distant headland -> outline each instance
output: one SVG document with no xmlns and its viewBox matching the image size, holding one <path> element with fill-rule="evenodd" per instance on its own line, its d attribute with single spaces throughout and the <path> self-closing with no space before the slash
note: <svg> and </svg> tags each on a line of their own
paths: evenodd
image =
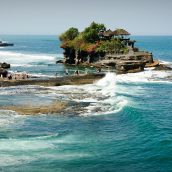
<svg viewBox="0 0 172 172">
<path fill-rule="evenodd" d="M 115 31 L 107 30 L 104 24 L 100 24 L 92 22 L 89 27 L 85 28 L 83 32 L 79 32 L 77 28 L 70 28 L 65 32 L 60 35 L 61 46 L 64 50 L 64 61 L 57 61 L 65 64 L 76 65 L 89 66 L 93 66 L 99 68 L 110 68 L 115 69 L 117 73 L 127 73 L 138 72 L 143 71 L 145 67 L 156 67 L 162 69 L 166 67 L 159 63 L 159 62 L 154 60 L 152 53 L 146 51 L 142 51 L 135 47 L 135 40 L 131 40 L 129 37 L 130 33 L 123 29 L 116 29 Z"/>
</svg>

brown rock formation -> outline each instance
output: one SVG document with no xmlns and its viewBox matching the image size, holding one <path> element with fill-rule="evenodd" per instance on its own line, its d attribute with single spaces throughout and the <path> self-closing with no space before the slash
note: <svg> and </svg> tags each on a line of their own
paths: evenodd
<svg viewBox="0 0 172 172">
<path fill-rule="evenodd" d="M 85 75 L 69 76 L 55 78 L 47 79 L 34 79 L 12 80 L 6 80 L 0 81 L 0 87 L 14 86 L 23 85 L 34 85 L 49 86 L 53 86 L 70 85 L 75 85 L 86 84 L 90 84 L 104 77 L 106 75 L 102 73 L 97 73 L 99 74 L 89 74 Z"/>
<path fill-rule="evenodd" d="M 2 78 L 7 77 L 8 73 L 8 71 L 6 69 L 0 68 L 0 76 L 4 77 Z"/>
<path fill-rule="evenodd" d="M 172 68 L 163 64 L 161 64 L 157 65 L 154 69 L 155 70 L 172 70 Z"/>
<path fill-rule="evenodd" d="M 10 68 L 10 64 L 3 62 L 4 63 L 0 63 L 0 68 L 6 69 Z"/>
<path fill-rule="evenodd" d="M 62 102 L 56 102 L 54 103 L 53 103 L 49 105 L 43 106 L 44 105 L 40 106 L 27 105 L 23 106 L 8 106 L 0 107 L 0 109 L 7 110 L 15 111 L 16 112 L 22 115 L 29 115 L 44 114 L 51 114 L 56 113 L 61 111 L 66 107 L 66 103 Z"/>
</svg>

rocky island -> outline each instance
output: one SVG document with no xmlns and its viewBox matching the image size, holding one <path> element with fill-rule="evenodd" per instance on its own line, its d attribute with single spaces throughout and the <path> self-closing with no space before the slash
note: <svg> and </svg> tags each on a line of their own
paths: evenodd
<svg viewBox="0 0 172 172">
<path fill-rule="evenodd" d="M 93 66 L 99 68 L 108 68 L 115 69 L 117 73 L 121 73 L 138 72 L 143 71 L 145 67 L 154 67 L 159 65 L 159 61 L 154 61 L 152 53 L 138 50 L 140 49 L 135 46 L 135 40 L 131 40 L 129 37 L 130 33 L 123 29 L 116 29 L 115 31 L 107 30 L 104 24 L 99 24 L 94 22 L 82 32 L 79 32 L 77 28 L 70 28 L 65 32 L 60 35 L 61 46 L 64 50 L 64 59 L 62 62 L 65 64 L 72 65 Z"/>
<path fill-rule="evenodd" d="M 118 74 L 132 73 L 144 71 L 144 69 L 150 67 L 154 67 L 154 70 L 172 70 L 172 68 L 160 63 L 159 61 L 153 59 L 153 54 L 149 52 L 139 50 L 139 48 L 135 47 L 135 40 L 133 40 L 129 37 L 130 33 L 123 29 L 116 29 L 115 31 L 107 30 L 104 24 L 100 24 L 92 22 L 89 27 L 85 28 L 83 32 L 79 32 L 77 28 L 70 28 L 65 32 L 60 35 L 61 47 L 64 51 L 64 59 L 56 62 L 59 63 L 64 63 L 65 65 L 80 66 L 89 67 L 93 67 L 97 68 L 98 73 L 92 73 L 79 75 L 79 71 L 72 76 L 68 76 L 66 72 L 67 76 L 50 78 L 34 78 L 30 77 L 27 73 L 23 72 L 17 73 L 10 73 L 6 70 L 10 68 L 10 64 L 4 62 L 0 64 L 0 87 L 14 86 L 21 85 L 31 85 L 52 86 L 69 85 L 76 84 L 76 85 L 93 83 L 95 81 L 104 77 L 105 73 L 101 72 L 100 74 L 101 69 L 107 68 L 114 71 Z"/>
<path fill-rule="evenodd" d="M 1 41 L 0 42 L 0 47 L 1 47 L 14 46 L 14 44 L 12 43 Z"/>
</svg>

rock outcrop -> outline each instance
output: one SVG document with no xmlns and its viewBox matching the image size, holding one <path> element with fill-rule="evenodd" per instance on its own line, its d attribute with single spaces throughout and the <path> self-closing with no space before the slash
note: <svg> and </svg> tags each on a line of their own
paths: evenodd
<svg viewBox="0 0 172 172">
<path fill-rule="evenodd" d="M 4 110 L 11 110 L 16 112 L 20 114 L 21 115 L 28 115 L 45 114 L 52 114 L 61 112 L 66 106 L 68 104 L 65 102 L 54 102 L 54 103 L 44 106 L 43 105 L 41 106 L 32 105 L 18 106 L 1 106 L 0 108 Z"/>
<path fill-rule="evenodd" d="M 10 64 L 3 62 L 4 63 L 0 63 L 0 68 L 7 69 L 11 68 L 10 67 Z"/>
<path fill-rule="evenodd" d="M 8 71 L 6 69 L 0 68 L 0 76 L 4 78 L 7 77 L 8 73 Z"/>
<path fill-rule="evenodd" d="M 172 70 L 172 68 L 163 64 L 160 64 L 153 69 L 155 70 Z"/>
<path fill-rule="evenodd" d="M 116 66 L 117 73 L 132 73 L 144 71 L 145 64 L 146 64 L 145 62 L 137 61 L 121 61 L 117 63 Z"/>
<path fill-rule="evenodd" d="M 69 76 L 61 77 L 46 79 L 34 79 L 12 80 L 0 80 L 0 87 L 16 86 L 21 85 L 32 85 L 49 86 L 54 86 L 71 85 L 76 85 L 87 84 L 91 84 L 100 79 L 104 77 L 106 75 L 103 73 L 97 73 L 95 74 L 79 75 L 73 76 Z"/>
<path fill-rule="evenodd" d="M 56 64 L 63 63 L 64 63 L 64 60 L 58 60 L 57 59 Z"/>
<path fill-rule="evenodd" d="M 70 52 L 69 50 L 64 52 L 64 59 L 63 63 L 66 64 L 75 65 L 92 66 L 100 68 L 105 68 L 109 67 L 116 70 L 117 73 L 122 73 L 139 72 L 144 70 L 145 66 L 149 67 L 150 64 L 150 66 L 155 63 L 154 62 L 152 53 L 140 51 L 134 52 L 133 50 L 129 52 L 131 53 L 125 54 L 115 54 L 111 53 L 106 54 L 106 53 L 90 55 L 82 53 L 77 54 L 77 57 L 76 54 L 74 52 Z M 63 61 L 58 61 L 58 63 L 62 62 Z"/>
<path fill-rule="evenodd" d="M 8 72 L 9 71 L 5 70 L 10 68 L 10 64 L 3 62 L 4 63 L 0 63 L 0 77 L 6 78 L 8 74 Z"/>
<path fill-rule="evenodd" d="M 148 64 L 152 64 L 153 62 L 153 57 L 151 53 L 145 52 L 141 52 L 141 51 L 139 52 L 132 52 L 134 53 L 124 55 L 123 53 L 122 55 L 108 54 L 106 55 L 103 60 L 99 60 L 99 61 L 93 64 L 92 65 L 96 67 L 99 67 L 115 69 L 117 73 L 133 73 L 143 71 L 147 63 Z"/>
<path fill-rule="evenodd" d="M 101 67 L 105 67 L 105 68 L 109 67 L 118 72 L 116 73 L 121 73 L 136 72 L 143 71 L 145 67 L 151 67 L 152 64 L 155 65 L 152 53 L 141 51 L 135 45 L 136 41 L 129 38 L 130 33 L 123 29 L 118 29 L 114 31 L 108 30 L 106 28 L 103 24 L 99 24 L 94 22 L 83 31 L 79 32 L 77 28 L 70 28 L 60 36 L 61 46 L 64 50 L 64 64 L 75 65 L 92 66 L 100 68 Z"/>
</svg>

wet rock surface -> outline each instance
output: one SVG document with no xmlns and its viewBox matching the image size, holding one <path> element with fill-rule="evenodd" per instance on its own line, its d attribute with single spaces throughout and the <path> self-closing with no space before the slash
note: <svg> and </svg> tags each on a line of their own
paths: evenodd
<svg viewBox="0 0 172 172">
<path fill-rule="evenodd" d="M 7 69 L 11 68 L 10 67 L 10 64 L 3 62 L 4 63 L 0 63 L 0 68 Z"/>
<path fill-rule="evenodd" d="M 104 77 L 106 75 L 103 73 L 97 73 L 93 74 L 81 75 L 71 76 L 61 77 L 49 79 L 32 79 L 14 80 L 6 80 L 0 81 L 0 87 L 16 86 L 21 85 L 34 85 L 49 86 L 53 86 L 70 85 L 76 85 L 87 84 L 91 84 L 97 80 L 98 80 Z"/>
<path fill-rule="evenodd" d="M 8 106 L 0 107 L 0 109 L 7 110 L 15 111 L 16 112 L 22 115 L 31 115 L 36 114 L 34 115 L 39 114 L 53 114 L 61 111 L 65 108 L 67 103 L 63 102 L 55 102 L 49 105 L 41 106 L 30 105 L 20 106 Z"/>
<path fill-rule="evenodd" d="M 155 63 L 154 62 L 152 53 L 141 51 L 134 52 L 132 49 L 131 52 L 127 54 L 104 54 L 104 56 L 100 57 L 101 56 L 97 57 L 91 58 L 95 60 L 91 62 L 88 60 L 88 56 L 86 60 L 82 59 L 82 60 L 75 63 L 72 61 L 76 59 L 75 57 L 75 53 L 73 56 L 68 55 L 68 60 L 65 60 L 63 62 L 65 64 L 73 65 L 73 62 L 75 65 L 92 66 L 99 68 L 110 68 L 116 70 L 116 73 L 122 73 L 120 74 L 128 73 L 132 73 L 139 72 L 143 71 L 146 65 L 148 67 Z M 58 63 L 59 63 L 63 61 L 58 61 Z M 64 58 L 66 59 L 66 57 Z"/>
<path fill-rule="evenodd" d="M 160 64 L 153 69 L 155 70 L 172 70 L 172 68 L 163 64 Z"/>
<path fill-rule="evenodd" d="M 8 73 L 8 71 L 6 69 L 2 68 L 0 68 L 0 76 L 4 78 L 5 77 L 7 77 Z"/>
</svg>

